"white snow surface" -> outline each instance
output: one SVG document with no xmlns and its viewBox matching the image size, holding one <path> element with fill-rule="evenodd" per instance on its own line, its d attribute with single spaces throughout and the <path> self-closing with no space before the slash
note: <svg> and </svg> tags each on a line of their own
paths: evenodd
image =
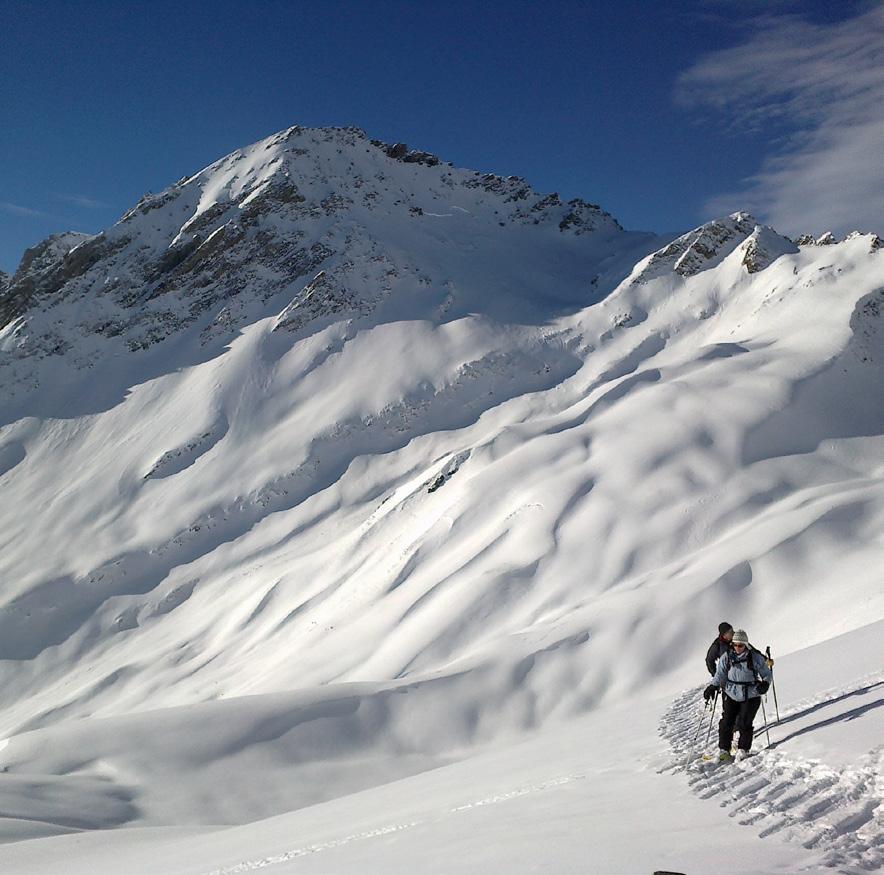
<svg viewBox="0 0 884 875">
<path fill-rule="evenodd" d="M 442 872 L 710 872 L 737 858 L 742 872 L 875 871 L 883 866 L 884 405 L 882 401 L 884 257 L 872 234 L 801 249 L 742 212 L 673 238 L 625 231 L 599 208 L 538 195 L 522 182 L 394 156 L 353 129 L 293 129 L 233 154 L 144 202 L 101 236 L 59 236 L 10 285 L 27 303 L 0 332 L 0 835 L 0 872 L 33 873 Z M 752 758 L 728 767 L 705 765 L 704 654 L 722 618 L 774 649 L 779 718 L 770 692 Z M 192 261 L 192 253 L 222 238 L 226 261 Z M 273 261 L 292 242 L 315 257 Z M 63 268 L 62 285 L 27 285 Z"/>
</svg>

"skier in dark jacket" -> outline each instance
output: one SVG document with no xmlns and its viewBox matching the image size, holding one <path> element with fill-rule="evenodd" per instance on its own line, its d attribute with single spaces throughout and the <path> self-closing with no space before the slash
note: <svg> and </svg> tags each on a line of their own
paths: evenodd
<svg viewBox="0 0 884 875">
<path fill-rule="evenodd" d="M 736 758 L 741 759 L 748 755 L 752 743 L 754 718 L 760 706 L 761 696 L 767 692 L 773 674 L 764 656 L 750 645 L 747 633 L 743 630 L 737 630 L 732 637 L 732 649 L 720 657 L 711 683 L 703 693 L 707 702 L 718 688 L 722 691 L 723 714 L 719 724 L 719 760 L 725 762 L 732 760 L 730 749 L 735 729 L 739 732 L 738 753 Z"/>
<path fill-rule="evenodd" d="M 733 628 L 728 622 L 721 622 L 718 627 L 719 633 L 718 637 L 714 640 L 707 651 L 706 660 L 706 666 L 710 675 L 715 675 L 716 667 L 719 657 L 730 649 L 731 643 L 734 632 Z"/>
</svg>

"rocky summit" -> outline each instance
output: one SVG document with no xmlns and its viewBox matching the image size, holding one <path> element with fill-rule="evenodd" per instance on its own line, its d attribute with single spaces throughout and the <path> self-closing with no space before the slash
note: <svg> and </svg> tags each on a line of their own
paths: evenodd
<svg viewBox="0 0 884 875">
<path fill-rule="evenodd" d="M 595 204 L 538 194 L 523 179 L 456 169 L 428 153 L 369 139 L 359 129 L 308 129 L 294 127 L 230 155 L 157 194 L 146 194 L 118 223 L 95 237 L 73 233 L 54 236 L 28 251 L 0 297 L 0 327 L 7 327 L 2 348 L 19 359 L 73 352 L 74 367 L 90 366 L 113 349 L 143 350 L 187 329 L 197 329 L 202 343 L 231 339 L 243 325 L 278 306 L 288 329 L 337 314 L 367 316 L 394 293 L 414 298 L 416 308 L 431 315 L 434 307 L 461 313 L 468 303 L 452 290 L 454 278 L 438 276 L 431 261 L 417 262 L 412 253 L 417 244 L 440 252 L 453 223 L 452 242 L 461 243 L 480 261 L 491 257 L 510 231 L 525 242 L 553 233 L 572 240 L 588 234 L 605 238 L 613 250 L 623 232 L 617 221 Z M 77 349 L 86 341 L 90 355 Z"/>
</svg>

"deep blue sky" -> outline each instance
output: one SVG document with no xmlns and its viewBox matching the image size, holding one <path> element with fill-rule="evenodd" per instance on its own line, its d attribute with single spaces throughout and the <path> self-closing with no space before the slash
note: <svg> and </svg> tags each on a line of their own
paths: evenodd
<svg viewBox="0 0 884 875">
<path fill-rule="evenodd" d="M 598 202 L 630 229 L 684 230 L 704 219 L 704 203 L 757 170 L 773 138 L 789 131 L 736 131 L 673 100 L 676 78 L 701 57 L 744 40 L 747 9 L 798 10 L 811 21 L 828 22 L 857 11 L 853 3 L 679 2 L 511 3 L 301 2 L 113 2 L 0 2 L 0 269 L 12 271 L 25 248 L 57 230 L 96 231 L 112 223 L 147 190 L 156 191 L 238 147 L 291 125 L 359 125 L 371 136 L 427 149 L 460 166 L 524 176 L 538 189 Z"/>
</svg>

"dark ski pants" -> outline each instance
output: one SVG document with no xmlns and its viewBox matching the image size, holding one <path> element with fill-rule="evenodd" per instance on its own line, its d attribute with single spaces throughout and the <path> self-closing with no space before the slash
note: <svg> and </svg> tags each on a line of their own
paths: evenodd
<svg viewBox="0 0 884 875">
<path fill-rule="evenodd" d="M 735 729 L 739 732 L 738 748 L 748 751 L 751 747 L 753 732 L 753 721 L 760 707 L 761 699 L 757 696 L 742 702 L 735 701 L 723 692 L 723 715 L 719 724 L 719 748 L 723 750 L 730 750 Z"/>
</svg>

